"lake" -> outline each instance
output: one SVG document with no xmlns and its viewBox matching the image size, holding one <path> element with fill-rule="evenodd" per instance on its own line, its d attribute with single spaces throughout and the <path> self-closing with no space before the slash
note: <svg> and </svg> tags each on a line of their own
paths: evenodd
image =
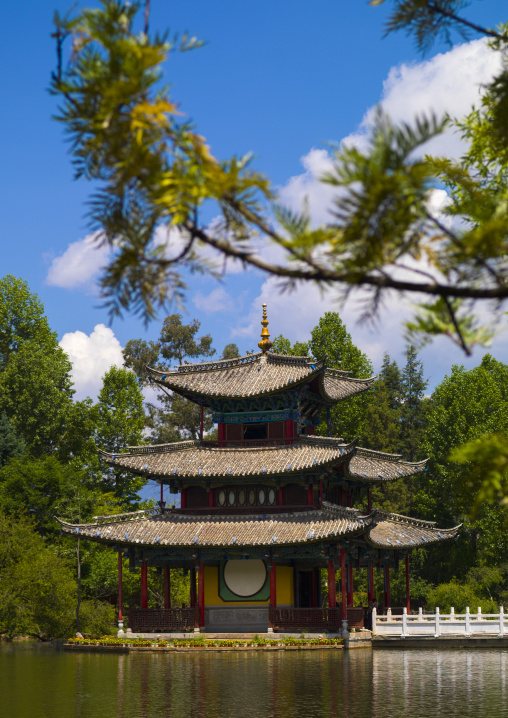
<svg viewBox="0 0 508 718">
<path fill-rule="evenodd" d="M 337 716 L 352 718 L 446 718 L 450 716 L 477 718 L 508 717 L 507 684 L 508 650 L 381 650 L 276 652 L 131 654 L 68 653 L 54 648 L 29 644 L 0 645 L 0 716 L 7 718 L 150 718 L 154 717 L 197 718 L 311 718 Z"/>
</svg>

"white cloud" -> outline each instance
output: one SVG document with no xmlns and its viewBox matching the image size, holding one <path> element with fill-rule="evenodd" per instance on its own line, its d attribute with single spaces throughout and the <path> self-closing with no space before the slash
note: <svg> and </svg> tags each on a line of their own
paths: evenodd
<svg viewBox="0 0 508 718">
<path fill-rule="evenodd" d="M 47 284 L 67 289 L 79 288 L 92 285 L 95 278 L 99 272 L 107 263 L 111 255 L 111 249 L 107 246 L 98 247 L 97 242 L 97 237 L 95 233 L 86 236 L 85 238 L 69 244 L 64 253 L 60 256 L 53 259 L 48 271 L 46 279 Z"/>
<path fill-rule="evenodd" d="M 234 312 L 238 304 L 238 303 L 231 295 L 227 293 L 223 287 L 218 287 L 207 295 L 203 295 L 201 292 L 197 292 L 193 298 L 193 302 L 196 307 L 208 314 L 223 311 L 230 313 Z"/>
<path fill-rule="evenodd" d="M 75 399 L 82 399 L 88 396 L 95 398 L 100 390 L 104 374 L 114 365 L 118 367 L 123 366 L 122 347 L 111 329 L 102 324 L 98 324 L 89 336 L 81 330 L 65 334 L 60 341 L 60 345 L 67 355 L 72 363 L 72 376 L 76 392 Z"/>
</svg>

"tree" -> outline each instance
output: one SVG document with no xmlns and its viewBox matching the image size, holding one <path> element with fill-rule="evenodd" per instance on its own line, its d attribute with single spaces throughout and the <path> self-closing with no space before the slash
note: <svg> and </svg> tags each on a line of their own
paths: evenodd
<svg viewBox="0 0 508 718">
<path fill-rule="evenodd" d="M 102 292 L 113 314 L 132 308 L 148 319 L 171 298 L 181 298 L 185 289 L 182 271 L 214 271 L 213 263 L 199 255 L 202 246 L 283 279 L 290 286 L 299 280 L 338 286 L 346 295 L 360 287 L 370 298 L 364 316 L 375 316 L 386 292 L 394 291 L 426 296 L 409 327 L 413 335 L 428 338 L 440 333 L 451 337 L 468 353 L 473 343 L 486 340 L 488 333 L 475 319 L 474 303 L 495 300 L 499 307 L 508 297 L 506 250 L 508 220 L 504 207 L 508 129 L 508 70 L 504 69 L 487 90 L 484 106 L 468 118 L 460 129 L 471 147 L 465 162 L 421 157 L 423 145 L 447 127 L 449 120 L 423 117 L 397 128 L 381 113 L 372 131 L 371 144 L 365 152 L 354 146 L 340 147 L 334 155 L 332 170 L 321 180 L 337 188 L 330 222 L 315 229 L 305 208 L 295 213 L 271 203 L 276 196 L 267 179 L 249 170 L 247 158 L 219 162 L 190 124 L 177 119 L 175 101 L 160 86 L 162 68 L 171 50 L 186 50 L 200 43 L 185 36 L 178 47 L 157 35 L 151 37 L 148 26 L 149 4 L 144 11 L 144 32 L 137 32 L 142 3 L 127 4 L 119 0 L 103 0 L 99 9 L 80 11 L 74 19 L 55 17 L 58 63 L 50 89 L 61 101 L 59 119 L 68 131 L 77 174 L 100 185 L 91 202 L 90 219 L 99 232 L 97 244 L 110 243 L 117 250 L 101 279 Z M 461 0 L 396 0 L 388 31 L 403 29 L 414 34 L 420 47 L 426 47 L 436 35 L 458 28 L 479 32 L 492 39 L 494 48 L 503 53 L 508 39 L 505 26 L 496 31 L 477 26 L 458 16 Z M 433 187 L 446 184 L 451 202 L 446 213 L 460 221 L 451 229 L 431 211 L 428 200 Z M 283 250 L 284 260 L 279 263 L 264 260 L 255 243 L 260 233 Z M 206 202 L 217 207 L 221 218 L 208 229 L 199 223 L 199 208 Z M 156 231 L 164 223 L 173 229 L 169 250 L 158 241 Z M 72 52 L 65 56 L 66 40 L 71 39 Z"/>
<path fill-rule="evenodd" d="M 182 315 L 174 314 L 164 319 L 158 342 L 146 342 L 142 340 L 128 340 L 123 353 L 127 367 L 131 367 L 144 385 L 149 384 L 146 365 L 164 371 L 171 367 L 171 360 L 176 359 L 180 365 L 185 363 L 187 358 L 210 357 L 214 355 L 216 350 L 212 347 L 212 339 L 210 335 L 197 336 L 201 325 L 195 318 L 188 325 L 182 324 Z M 151 430 L 151 440 L 157 443 L 166 443 L 190 438 L 198 439 L 200 434 L 201 412 L 199 406 L 176 394 L 165 390 L 158 390 L 157 401 L 148 404 L 148 424 Z M 209 431 L 213 425 L 210 411 L 204 410 L 204 430 Z M 239 356 L 238 349 L 235 344 L 229 344 L 224 349 L 223 358 L 227 358 L 224 354 Z"/>
<path fill-rule="evenodd" d="M 135 374 L 128 369 L 112 366 L 104 376 L 96 407 L 96 421 L 95 438 L 97 447 L 112 453 L 124 450 L 129 446 L 140 445 L 143 441 L 143 432 L 145 425 L 145 416 L 141 388 Z M 144 484 L 143 479 L 116 468 L 104 467 L 103 472 L 102 490 L 111 491 L 128 506 L 133 506 L 139 499 L 137 492 Z"/>
<path fill-rule="evenodd" d="M 223 360 L 238 358 L 240 354 L 238 347 L 235 343 L 230 343 L 225 346 L 222 353 L 221 358 Z"/>
<path fill-rule="evenodd" d="M 429 382 L 423 378 L 423 363 L 417 359 L 417 352 L 414 346 L 409 345 L 406 350 L 406 363 L 402 371 L 400 385 L 401 394 L 400 415 L 400 433 L 401 439 L 400 450 L 407 461 L 415 461 L 421 452 L 421 445 L 424 434 L 425 390 Z"/>
<path fill-rule="evenodd" d="M 5 465 L 10 458 L 18 457 L 24 454 L 26 450 L 26 446 L 24 440 L 16 433 L 4 410 L 0 415 L 0 468 Z"/>
</svg>

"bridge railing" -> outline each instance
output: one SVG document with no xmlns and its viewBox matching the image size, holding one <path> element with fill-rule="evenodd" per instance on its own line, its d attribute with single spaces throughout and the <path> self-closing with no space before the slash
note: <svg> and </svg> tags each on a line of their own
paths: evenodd
<svg viewBox="0 0 508 718">
<path fill-rule="evenodd" d="M 449 614 L 441 614 L 439 607 L 432 613 L 424 613 L 420 608 L 418 614 L 408 614 L 405 607 L 401 615 L 393 615 L 390 609 L 387 609 L 386 615 L 377 615 L 376 609 L 373 609 L 372 618 L 372 632 L 377 635 L 398 637 L 425 636 L 439 637 L 443 635 L 456 635 L 466 637 L 474 635 L 495 635 L 502 637 L 508 634 L 508 617 L 501 606 L 497 614 L 483 614 L 480 606 L 475 613 L 471 613 L 468 606 L 465 613 L 456 613 L 452 607 Z"/>
</svg>

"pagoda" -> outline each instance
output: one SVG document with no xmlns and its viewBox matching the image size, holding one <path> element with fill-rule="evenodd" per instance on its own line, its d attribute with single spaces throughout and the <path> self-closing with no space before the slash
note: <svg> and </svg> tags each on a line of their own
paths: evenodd
<svg viewBox="0 0 508 718">
<path fill-rule="evenodd" d="M 118 554 L 119 590 L 119 629 L 123 629 L 122 586 L 122 557 L 128 557 L 130 570 L 141 570 L 140 608 L 129 608 L 129 630 L 142 633 L 188 630 L 223 631 L 336 630 L 363 626 L 363 609 L 353 606 L 354 570 L 367 568 L 369 601 L 374 599 L 374 569 L 384 571 L 383 607 L 391 607 L 390 569 L 406 565 L 406 607 L 409 613 L 409 554 L 413 549 L 456 537 L 458 528 L 437 530 L 433 523 L 382 511 L 371 506 L 370 487 L 425 471 L 425 462 L 405 462 L 397 455 L 361 448 L 356 438 L 348 443 L 340 438 L 315 436 L 315 428 L 326 414 L 331 434 L 330 411 L 337 403 L 371 388 L 376 378 L 356 379 L 346 371 L 327 368 L 325 358 L 318 361 L 305 356 L 288 356 L 272 353 L 265 304 L 259 352 L 233 359 L 185 365 L 163 372 L 148 368 L 150 381 L 201 406 L 212 411 L 218 427 L 218 440 L 205 440 L 201 421 L 201 440 L 126 448 L 115 454 L 99 452 L 104 463 L 160 483 L 161 503 L 152 509 L 112 516 L 96 516 L 92 523 L 74 524 L 60 521 L 64 533 L 111 546 Z M 170 568 L 190 572 L 189 608 L 170 606 Z M 155 567 L 164 574 L 164 608 L 148 608 L 147 566 Z M 164 486 L 181 498 L 178 507 L 166 509 L 163 500 Z M 321 569 L 327 569 L 328 597 L 321 601 Z M 340 569 L 340 590 L 336 596 L 337 574 Z"/>
</svg>

